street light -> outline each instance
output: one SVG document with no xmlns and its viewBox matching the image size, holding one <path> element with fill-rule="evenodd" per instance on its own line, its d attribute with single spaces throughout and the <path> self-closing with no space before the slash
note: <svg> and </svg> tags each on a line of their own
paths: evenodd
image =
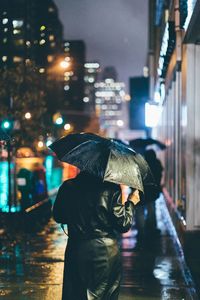
<svg viewBox="0 0 200 300">
<path fill-rule="evenodd" d="M 63 124 L 63 118 L 62 117 L 58 117 L 55 122 L 58 126 L 59 125 Z"/>
<path fill-rule="evenodd" d="M 64 60 L 60 62 L 60 67 L 64 69 L 67 69 L 70 65 L 71 64 L 67 61 Z"/>
<path fill-rule="evenodd" d="M 2 129 L 8 130 L 11 129 L 12 125 L 11 121 L 7 120 L 4 120 L 1 125 Z"/>
<path fill-rule="evenodd" d="M 26 120 L 31 119 L 32 116 L 30 112 L 26 112 L 28 113 L 25 113 L 25 119 L 28 119 Z"/>
<path fill-rule="evenodd" d="M 38 147 L 41 148 L 45 147 L 44 146 L 44 145 L 43 141 L 39 141 L 38 143 Z"/>
<path fill-rule="evenodd" d="M 67 122 L 64 126 L 64 129 L 67 131 L 71 129 L 71 125 L 68 123 Z"/>
</svg>

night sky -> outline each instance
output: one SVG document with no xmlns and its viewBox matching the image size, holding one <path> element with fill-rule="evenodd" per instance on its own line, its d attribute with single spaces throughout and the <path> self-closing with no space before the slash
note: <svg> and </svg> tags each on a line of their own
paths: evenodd
<svg viewBox="0 0 200 300">
<path fill-rule="evenodd" d="M 102 67 L 114 65 L 118 73 L 118 79 L 125 82 L 128 86 L 128 78 L 134 76 L 138 76 L 142 75 L 143 67 L 146 63 L 147 53 L 147 32 L 148 0 L 54 0 L 58 8 L 60 18 L 64 28 L 64 39 L 83 39 L 86 44 L 86 57 L 88 61 L 99 61 Z"/>
</svg>

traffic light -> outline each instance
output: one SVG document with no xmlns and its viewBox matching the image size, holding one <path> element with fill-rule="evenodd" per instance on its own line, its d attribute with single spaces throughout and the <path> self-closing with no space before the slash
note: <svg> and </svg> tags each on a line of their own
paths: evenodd
<svg viewBox="0 0 200 300">
<path fill-rule="evenodd" d="M 54 114 L 53 117 L 53 121 L 55 125 L 62 125 L 64 121 L 62 115 L 61 116 L 60 112 L 58 112 Z"/>
<path fill-rule="evenodd" d="M 1 123 L 1 127 L 2 129 L 7 131 L 11 130 L 13 126 L 13 122 L 11 120 L 7 119 L 3 120 Z"/>
</svg>

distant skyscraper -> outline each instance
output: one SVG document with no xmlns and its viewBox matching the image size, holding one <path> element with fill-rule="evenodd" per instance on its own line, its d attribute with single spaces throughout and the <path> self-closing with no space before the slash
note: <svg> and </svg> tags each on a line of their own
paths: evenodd
<svg viewBox="0 0 200 300">
<path fill-rule="evenodd" d="M 84 109 L 86 112 L 91 113 L 95 113 L 95 83 L 97 82 L 99 75 L 100 70 L 100 66 L 99 63 L 95 62 L 88 62 L 84 64 L 85 70 L 85 74 L 84 78 L 85 84 L 85 96 L 83 100 L 85 104 Z"/>
<path fill-rule="evenodd" d="M 104 80 L 106 81 L 95 83 L 96 93 L 95 92 L 96 99 L 96 112 L 99 117 L 100 121 L 100 128 L 108 132 L 111 137 L 117 137 L 117 133 L 119 129 L 124 127 L 124 122 L 122 112 L 122 107 L 124 99 L 125 93 L 124 89 L 126 85 L 122 82 L 116 82 L 112 79 L 109 78 Z"/>
<path fill-rule="evenodd" d="M 132 77 L 134 78 L 130 78 L 130 94 L 131 98 L 130 105 L 130 129 L 141 130 L 145 129 L 145 104 L 148 100 L 149 86 L 149 78 L 143 77 Z"/>
<path fill-rule="evenodd" d="M 34 61 L 39 68 L 40 66 L 40 73 L 45 73 L 46 66 L 54 61 L 56 55 L 61 52 L 62 42 L 62 26 L 58 17 L 57 8 L 52 0 L 41 1 L 37 0 L 1 0 L 0 15 L 0 66 L 11 66 L 16 63 L 25 62 L 28 60 Z"/>
<path fill-rule="evenodd" d="M 66 61 L 68 58 L 70 66 L 68 71 L 66 71 L 64 79 L 65 83 L 64 88 L 65 94 L 64 107 L 73 110 L 78 110 L 82 111 L 84 107 L 84 83 L 85 67 L 84 69 L 85 61 L 85 45 L 83 41 L 79 40 L 64 41 L 63 48 L 65 59 Z"/>
</svg>

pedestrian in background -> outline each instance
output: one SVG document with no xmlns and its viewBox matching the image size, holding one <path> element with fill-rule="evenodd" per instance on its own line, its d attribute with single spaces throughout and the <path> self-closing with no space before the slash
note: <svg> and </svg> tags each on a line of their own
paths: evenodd
<svg viewBox="0 0 200 300">
<path fill-rule="evenodd" d="M 113 183 L 103 181 L 85 172 L 81 172 L 76 178 L 65 181 L 60 188 L 57 195 L 53 209 L 53 215 L 56 222 L 66 224 L 68 229 L 68 240 L 65 256 L 62 300 L 89 300 L 96 299 L 101 300 L 105 299 L 116 300 L 118 299 L 121 276 L 121 257 L 117 239 L 119 233 L 127 232 L 131 228 L 133 220 L 134 206 L 140 201 L 138 189 L 130 194 L 125 204 L 122 204 L 122 195 L 120 186 Z"/>
<path fill-rule="evenodd" d="M 158 199 L 161 191 L 162 190 L 161 185 L 161 181 L 162 177 L 163 167 L 160 161 L 156 156 L 156 152 L 152 149 L 151 149 L 144 151 L 144 157 L 147 162 L 154 177 L 157 188 L 152 191 L 152 193 L 147 193 L 149 194 L 145 196 L 148 198 L 147 204 L 143 206 L 138 207 L 136 213 L 135 217 L 136 223 L 136 227 L 138 231 L 138 242 L 142 242 L 145 241 L 146 237 L 159 234 L 159 231 L 157 227 L 156 212 L 156 199 Z"/>
<path fill-rule="evenodd" d="M 37 162 L 34 165 L 32 175 L 32 188 L 33 202 L 36 203 L 43 200 L 48 197 L 47 185 L 46 178 L 46 171 L 43 165 Z"/>
<path fill-rule="evenodd" d="M 150 149 L 145 151 L 144 156 L 150 168 L 155 180 L 155 182 L 157 186 L 157 190 L 154 194 L 146 196 L 151 198 L 147 205 L 146 227 L 146 230 L 150 232 L 151 234 L 154 233 L 156 234 L 160 231 L 157 229 L 156 210 L 156 204 L 155 200 L 159 198 L 161 190 L 161 181 L 162 177 L 163 167 L 160 161 L 156 156 L 156 152 L 152 149 Z"/>
</svg>

